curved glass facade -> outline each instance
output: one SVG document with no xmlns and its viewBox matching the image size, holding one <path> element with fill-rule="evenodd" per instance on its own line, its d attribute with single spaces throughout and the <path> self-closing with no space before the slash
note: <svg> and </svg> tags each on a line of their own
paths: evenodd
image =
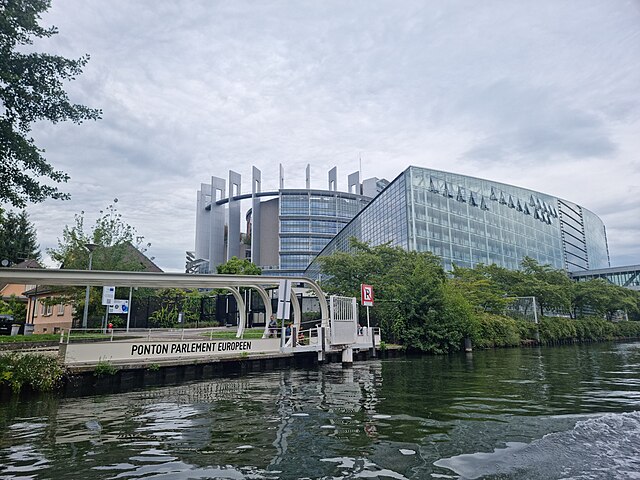
<svg viewBox="0 0 640 480">
<path fill-rule="evenodd" d="M 469 268 L 476 264 L 495 264 L 511 269 L 517 269 L 524 257 L 532 257 L 540 263 L 570 270 L 609 267 L 609 259 L 604 225 L 595 214 L 573 203 L 531 190 L 472 177 L 418 167 L 410 167 L 401 174 L 336 236 L 319 255 L 328 255 L 336 251 L 349 251 L 348 239 L 352 236 L 375 245 L 387 242 L 415 251 L 430 251 L 442 258 L 444 268 L 450 270 L 454 264 Z M 305 274 L 317 277 L 319 273 L 318 263 L 314 261 Z"/>
</svg>

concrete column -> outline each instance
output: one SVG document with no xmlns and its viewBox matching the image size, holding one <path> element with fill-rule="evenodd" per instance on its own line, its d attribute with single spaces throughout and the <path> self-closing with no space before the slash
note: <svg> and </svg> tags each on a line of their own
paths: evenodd
<svg viewBox="0 0 640 480">
<path fill-rule="evenodd" d="M 217 205 L 216 202 L 226 197 L 225 180 L 221 178 L 212 176 L 210 188 L 211 210 L 209 216 L 210 221 L 208 246 L 209 252 L 205 258 L 209 258 L 209 271 L 216 274 L 216 267 L 225 262 L 224 236 L 225 224 L 225 205 Z"/>
<path fill-rule="evenodd" d="M 337 168 L 335 165 L 328 173 L 328 190 L 331 191 L 337 191 Z"/>
<path fill-rule="evenodd" d="M 348 175 L 348 192 L 360 195 L 361 194 L 360 183 L 360 172 L 357 171 Z"/>
<path fill-rule="evenodd" d="M 279 188 L 280 190 L 284 189 L 284 169 L 282 165 L 283 164 L 279 164 Z"/>
<path fill-rule="evenodd" d="M 251 259 L 254 264 L 261 265 L 260 239 L 261 229 L 261 215 L 260 210 L 261 202 L 257 194 L 261 192 L 261 171 L 254 166 L 252 169 L 252 220 L 251 243 Z"/>
<path fill-rule="evenodd" d="M 209 259 L 210 217 L 212 211 L 205 209 L 211 203 L 211 185 L 202 183 L 197 193 L 196 220 L 195 249 L 195 259 Z"/>
<path fill-rule="evenodd" d="M 241 176 L 239 173 L 229 170 L 229 191 L 228 224 L 227 247 L 227 260 L 234 256 L 239 257 L 240 247 L 241 203 L 233 199 L 234 196 L 241 194 Z"/>
<path fill-rule="evenodd" d="M 306 189 L 309 190 L 310 188 L 310 164 L 307 164 L 306 169 Z"/>
<path fill-rule="evenodd" d="M 344 367 L 348 367 L 352 366 L 353 362 L 353 351 L 352 347 L 346 347 L 342 352 L 342 366 Z"/>
</svg>

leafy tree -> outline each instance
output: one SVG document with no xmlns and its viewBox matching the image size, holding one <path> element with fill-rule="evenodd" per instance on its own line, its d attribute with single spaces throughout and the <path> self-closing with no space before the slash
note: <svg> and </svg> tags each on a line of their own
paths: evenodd
<svg viewBox="0 0 640 480">
<path fill-rule="evenodd" d="M 101 215 L 89 232 L 85 228 L 84 212 L 75 215 L 75 222 L 73 226 L 66 225 L 63 230 L 62 239 L 58 239 L 58 246 L 47 250 L 48 254 L 65 269 L 88 269 L 89 255 L 85 245 L 90 244 L 97 245 L 92 256 L 92 269 L 96 270 L 119 271 L 139 271 L 145 268 L 134 255 L 133 257 L 131 248 L 134 247 L 142 253 L 146 252 L 150 244 L 144 242 L 144 237 L 139 235 L 134 227 L 126 223 L 112 203 L 106 210 L 100 211 Z"/>
<path fill-rule="evenodd" d="M 91 244 L 97 245 L 92 254 L 92 270 L 121 271 L 142 271 L 145 267 L 133 250 L 134 248 L 143 254 L 151 244 L 144 242 L 144 237 L 139 235 L 134 227 L 126 223 L 112 203 L 101 214 L 91 229 L 87 231 L 85 225 L 84 212 L 75 215 L 75 222 L 73 226 L 66 225 L 63 230 L 62 239 L 58 239 L 58 247 L 46 250 L 52 259 L 60 264 L 61 268 L 70 269 L 88 269 L 89 255 L 86 245 Z M 83 314 L 85 289 L 81 288 L 70 288 L 63 291 L 64 300 L 75 305 L 74 316 L 78 317 Z M 90 288 L 89 317 L 99 317 L 104 311 L 101 301 L 101 288 Z M 139 297 L 149 294 L 148 289 L 139 289 L 135 295 Z M 59 303 L 60 299 L 54 299 Z"/>
<path fill-rule="evenodd" d="M 585 310 L 592 310 L 602 316 L 603 315 L 609 320 L 613 320 L 616 314 L 621 311 L 626 312 L 632 315 L 638 313 L 638 293 L 626 288 L 615 285 L 603 279 L 595 279 L 587 282 L 577 282 L 575 286 L 575 302 L 577 303 L 581 300 Z"/>
<path fill-rule="evenodd" d="M 408 253 L 397 247 L 392 247 L 387 244 L 371 247 L 366 242 L 361 242 L 354 238 L 349 239 L 353 253 L 343 252 L 337 252 L 332 255 L 319 258 L 323 275 L 327 277 L 322 283 L 324 289 L 331 294 L 360 297 L 360 287 L 362 283 L 375 285 L 376 293 L 376 298 L 385 302 L 384 282 L 380 278 L 390 273 L 392 268 Z"/>
<path fill-rule="evenodd" d="M 502 314 L 510 300 L 507 297 L 507 293 L 497 282 L 492 279 L 484 265 L 477 265 L 474 269 L 458 267 L 454 264 L 452 273 L 452 277 L 450 281 L 452 288 L 458 290 L 476 310 L 496 314 Z"/>
<path fill-rule="evenodd" d="M 494 286 L 496 292 L 503 292 L 508 297 L 536 297 L 541 315 L 551 310 L 562 311 L 568 311 L 571 304 L 571 291 L 572 283 L 564 270 L 557 270 L 548 265 L 541 265 L 533 259 L 526 256 L 521 265 L 522 270 L 511 270 L 495 265 L 478 265 L 474 269 L 479 273 L 475 274 L 488 278 Z"/>
<path fill-rule="evenodd" d="M 0 299 L 0 314 L 7 314 L 12 315 L 15 321 L 26 321 L 26 312 L 27 310 L 25 301 L 20 301 L 15 295 L 11 295 L 6 301 Z"/>
<path fill-rule="evenodd" d="M 34 226 L 29 220 L 28 214 L 24 210 L 19 213 L 10 212 L 5 212 L 0 208 L 0 260 L 9 260 L 10 263 L 14 264 L 27 259 L 32 259 L 39 260 L 41 256 Z"/>
<path fill-rule="evenodd" d="M 468 302 L 455 290 L 448 288 L 444 271 L 439 258 L 428 252 L 405 251 L 401 248 L 388 245 L 371 246 L 350 238 L 351 253 L 339 252 L 329 256 L 320 258 L 322 274 L 326 277 L 321 284 L 328 293 L 359 297 L 360 283 L 373 284 L 376 294 L 376 303 L 372 311 L 373 317 L 377 319 L 385 338 L 393 338 L 409 349 L 439 353 L 459 349 L 463 337 L 469 334 L 473 312 Z"/>
<path fill-rule="evenodd" d="M 89 60 L 88 54 L 75 60 L 49 54 L 29 52 L 24 47 L 32 44 L 34 38 L 46 38 L 58 33 L 55 27 L 44 28 L 39 23 L 41 16 L 50 6 L 50 0 L 3 0 L 1 4 L 0 27 L 0 98 L 2 105 L 0 114 L 0 202 L 7 202 L 21 209 L 28 202 L 39 202 L 49 197 L 57 199 L 67 199 L 69 195 L 59 191 L 51 182 L 65 182 L 70 178 L 65 173 L 54 169 L 43 156 L 44 151 L 36 146 L 29 133 L 34 122 L 45 120 L 55 123 L 68 120 L 78 124 L 85 120 L 100 118 L 102 111 L 71 103 L 63 87 L 63 82 L 75 79 Z"/>
<path fill-rule="evenodd" d="M 239 259 L 235 256 L 234 256 L 225 263 L 218 266 L 217 269 L 217 274 L 251 275 L 260 275 L 262 272 L 258 266 L 246 259 Z"/>
<path fill-rule="evenodd" d="M 535 296 L 538 302 L 541 315 L 547 310 L 564 311 L 568 311 L 571 303 L 571 298 L 572 282 L 564 270 L 553 269 L 550 265 L 541 265 L 535 260 L 526 256 L 521 265 L 526 276 L 523 287 L 528 293 L 528 295 Z"/>
</svg>

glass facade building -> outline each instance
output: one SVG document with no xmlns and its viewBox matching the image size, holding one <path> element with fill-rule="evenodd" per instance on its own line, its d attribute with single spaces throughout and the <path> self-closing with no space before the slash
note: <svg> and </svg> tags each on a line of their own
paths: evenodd
<svg viewBox="0 0 640 480">
<path fill-rule="evenodd" d="M 345 192 L 313 190 L 281 190 L 279 197 L 279 268 L 265 273 L 284 275 L 301 275 L 310 263 L 316 256 L 339 231 L 370 202 L 370 198 Z"/>
<path fill-rule="evenodd" d="M 279 166 L 279 189 L 263 191 L 261 170 L 252 167 L 250 192 L 242 193 L 242 177 L 239 173 L 229 170 L 228 179 L 212 176 L 210 183 L 202 183 L 196 195 L 196 217 L 195 250 L 187 252 L 186 271 L 190 273 L 206 273 L 216 271 L 217 267 L 233 257 L 244 258 L 259 266 L 265 275 L 302 275 L 309 264 L 331 239 L 379 193 L 390 183 L 386 180 L 373 177 L 360 181 L 360 171 L 347 175 L 347 191 L 338 191 L 338 179 L 337 166 L 328 171 L 327 189 L 311 189 L 311 165 L 307 165 L 305 172 L 306 188 L 284 188 L 284 168 Z M 246 233 L 241 233 L 241 216 L 245 207 Z"/>
<path fill-rule="evenodd" d="M 511 269 L 517 269 L 524 257 L 532 257 L 540 263 L 570 271 L 609 267 L 609 259 L 605 227 L 597 216 L 581 206 L 543 193 L 478 178 L 418 167 L 410 167 L 403 172 L 365 208 L 320 252 L 320 257 L 338 251 L 349 251 L 349 237 L 355 237 L 376 246 L 386 242 L 410 250 L 431 252 L 441 257 L 445 269 L 450 270 L 453 264 L 464 267 L 472 267 L 477 264 L 495 264 Z M 315 260 L 306 271 L 306 275 L 318 278 L 320 265 Z"/>
</svg>

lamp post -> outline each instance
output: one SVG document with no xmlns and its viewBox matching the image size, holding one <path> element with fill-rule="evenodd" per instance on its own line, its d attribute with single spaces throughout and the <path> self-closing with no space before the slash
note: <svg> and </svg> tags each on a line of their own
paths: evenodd
<svg viewBox="0 0 640 480">
<path fill-rule="evenodd" d="M 90 286 L 87 286 L 86 289 L 84 309 L 83 313 L 82 328 L 86 330 L 88 321 L 88 310 L 90 291 Z M 89 251 L 89 261 L 88 270 L 90 271 L 92 268 L 92 259 L 93 251 L 100 245 L 88 243 L 83 246 Z"/>
</svg>

